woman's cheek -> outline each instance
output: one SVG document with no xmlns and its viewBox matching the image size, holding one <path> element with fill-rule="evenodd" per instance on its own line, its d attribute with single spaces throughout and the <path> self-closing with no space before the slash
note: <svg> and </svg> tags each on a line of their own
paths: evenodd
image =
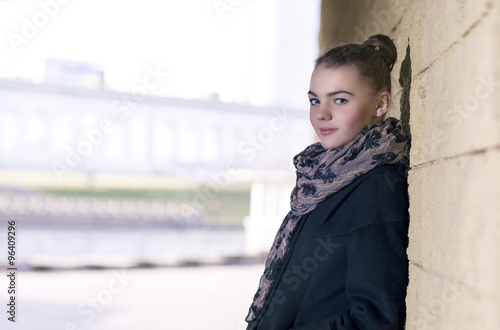
<svg viewBox="0 0 500 330">
<path fill-rule="evenodd" d="M 361 124 L 363 123 L 365 119 L 365 115 L 363 111 L 360 111 L 359 107 L 355 106 L 354 106 L 349 109 L 348 108 L 347 114 L 349 117 L 349 121 L 352 127 L 364 126 Z"/>
</svg>

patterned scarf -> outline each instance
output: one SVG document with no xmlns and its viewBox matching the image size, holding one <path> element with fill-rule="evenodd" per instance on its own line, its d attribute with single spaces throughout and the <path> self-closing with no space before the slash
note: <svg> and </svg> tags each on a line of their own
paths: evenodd
<svg viewBox="0 0 500 330">
<path fill-rule="evenodd" d="M 315 209 L 317 204 L 347 185 L 373 168 L 386 164 L 402 163 L 405 167 L 405 172 L 409 167 L 408 157 L 410 141 L 404 134 L 399 120 L 389 116 L 382 122 L 371 125 L 365 125 L 353 141 L 341 147 L 333 149 L 324 149 L 320 142 L 311 144 L 293 158 L 293 162 L 296 169 L 296 185 L 291 192 L 291 209 L 285 217 L 277 233 L 273 244 L 266 258 L 264 272 L 261 277 L 258 289 L 246 319 L 247 323 L 253 321 L 262 308 L 274 281 L 278 276 L 290 243 L 293 232 L 302 217 Z"/>
</svg>

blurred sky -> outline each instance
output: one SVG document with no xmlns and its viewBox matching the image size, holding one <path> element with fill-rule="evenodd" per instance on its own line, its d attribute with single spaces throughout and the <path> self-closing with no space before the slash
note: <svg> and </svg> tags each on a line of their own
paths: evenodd
<svg viewBox="0 0 500 330">
<path fill-rule="evenodd" d="M 128 91 L 143 77 L 145 66 L 159 66 L 170 73 L 169 80 L 153 93 L 180 98 L 197 99 L 216 92 L 222 102 L 259 105 L 284 105 L 299 109 L 309 108 L 306 95 L 314 59 L 317 54 L 317 33 L 319 22 L 319 0 L 306 1 L 296 0 L 243 0 L 239 1 L 185 0 L 139 1 L 119 0 L 65 0 L 66 5 L 53 0 L 43 2 L 25 1 L 0 1 L 0 46 L 2 50 L 0 65 L 0 78 L 20 77 L 38 83 L 44 80 L 44 58 L 57 58 L 100 63 L 104 67 L 106 84 L 110 89 Z M 28 42 L 14 44 L 19 36 Z M 29 28 L 30 23 L 35 26 L 35 30 Z"/>
</svg>

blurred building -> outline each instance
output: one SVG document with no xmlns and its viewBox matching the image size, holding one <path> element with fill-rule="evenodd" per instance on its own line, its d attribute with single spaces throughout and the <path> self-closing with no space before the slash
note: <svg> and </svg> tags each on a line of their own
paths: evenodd
<svg viewBox="0 0 500 330">
<path fill-rule="evenodd" d="M 150 96 L 114 92 L 101 89 L 89 89 L 43 84 L 39 85 L 12 81 L 0 81 L 0 133 L 2 137 L 0 144 L 0 166 L 3 171 L 11 169 L 37 171 L 47 174 L 51 185 L 63 184 L 73 176 L 117 174 L 138 175 L 160 175 L 182 178 L 187 181 L 204 182 L 211 179 L 210 172 L 224 170 L 231 166 L 241 169 L 242 174 L 257 171 L 263 175 L 267 172 L 290 173 L 292 156 L 298 151 L 297 146 L 312 138 L 307 114 L 292 109 L 257 107 Z"/>
<path fill-rule="evenodd" d="M 99 89 L 104 87 L 104 70 L 102 65 L 78 61 L 73 61 L 60 59 L 48 58 L 45 61 L 45 76 L 44 83 L 51 85 L 75 87 L 89 89 Z"/>
<path fill-rule="evenodd" d="M 105 202 L 64 199 L 65 203 L 53 198 L 48 201 L 31 196 L 13 197 L 13 188 L 42 189 L 120 189 L 193 190 L 198 193 L 192 202 L 204 209 L 213 204 L 221 193 L 230 191 L 251 193 L 252 215 L 263 214 L 281 217 L 288 207 L 290 188 L 294 181 L 292 158 L 312 136 L 307 114 L 292 109 L 248 106 L 221 103 L 214 99 L 207 101 L 188 100 L 146 95 L 144 85 L 139 85 L 129 93 L 120 93 L 102 89 L 102 72 L 87 64 L 52 60 L 48 62 L 46 84 L 36 84 L 4 80 L 0 82 L 0 186 L 10 190 L 11 199 L 0 199 L 0 213 L 22 215 L 37 215 L 36 204 L 59 214 L 81 216 L 80 208 L 100 209 L 101 213 L 124 217 L 127 207 L 113 205 L 114 201 Z M 57 211 L 62 206 L 68 213 Z"/>
</svg>

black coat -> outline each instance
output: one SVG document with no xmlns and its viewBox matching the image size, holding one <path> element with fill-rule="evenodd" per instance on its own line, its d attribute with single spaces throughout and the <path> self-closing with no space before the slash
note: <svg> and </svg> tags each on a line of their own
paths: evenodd
<svg viewBox="0 0 500 330">
<path fill-rule="evenodd" d="M 407 180 L 397 165 L 383 165 L 370 170 L 322 202 L 298 224 L 290 244 L 291 252 L 287 256 L 270 293 L 272 299 L 266 301 L 264 308 L 255 321 L 249 324 L 249 329 L 271 330 L 292 329 L 302 330 L 337 329 L 403 329 L 405 321 L 405 299 L 408 280 L 407 237 L 409 221 Z"/>
</svg>

